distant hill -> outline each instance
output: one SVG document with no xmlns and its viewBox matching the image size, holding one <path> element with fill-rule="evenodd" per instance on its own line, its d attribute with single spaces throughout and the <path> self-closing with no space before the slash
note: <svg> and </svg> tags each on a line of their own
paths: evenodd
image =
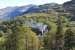
<svg viewBox="0 0 75 50">
<path fill-rule="evenodd" d="M 2 9 L 0 9 L 0 19 L 8 19 L 12 18 L 16 16 L 22 15 L 26 13 L 34 11 L 34 12 L 38 10 L 38 7 L 34 5 L 29 5 L 25 6 L 18 7 L 18 6 L 13 7 L 9 7 Z"/>
<path fill-rule="evenodd" d="M 70 0 L 72 1 L 65 2 L 63 5 L 65 11 L 66 9 L 66 11 L 71 13 L 71 20 L 74 20 L 75 22 L 75 0 Z"/>
<path fill-rule="evenodd" d="M 0 9 L 0 19 L 9 19 L 15 17 L 15 16 L 23 15 L 23 14 L 27 14 L 27 13 L 34 13 L 35 12 L 35 13 L 39 13 L 39 12 L 48 12 L 48 10 L 51 10 L 55 8 L 59 8 L 60 6 L 59 4 L 56 4 L 56 3 L 49 3 L 50 4 L 38 5 L 37 7 L 36 5 L 27 5 L 27 6 L 21 6 L 21 7 L 15 6 L 15 7 L 7 7 L 8 8 Z M 53 11 L 54 11 L 54 10 Z"/>
<path fill-rule="evenodd" d="M 65 12 L 64 11 L 63 5 L 62 5 L 55 3 L 48 3 L 46 4 L 40 5 L 36 6 L 38 5 L 32 5 L 22 6 L 18 7 L 20 6 L 9 7 L 2 9 L 0 9 L 0 19 L 5 19 L 3 20 L 11 19 L 17 16 L 20 16 L 25 14 L 36 13 L 44 13 L 48 14 L 52 15 L 50 14 L 55 15 L 57 11 L 58 12 L 60 13 L 61 10 L 63 14 L 67 13 Z"/>
</svg>

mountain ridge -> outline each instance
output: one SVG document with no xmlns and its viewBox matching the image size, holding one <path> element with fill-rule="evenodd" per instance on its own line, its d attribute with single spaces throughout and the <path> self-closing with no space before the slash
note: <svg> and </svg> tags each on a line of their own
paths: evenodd
<svg viewBox="0 0 75 50">
<path fill-rule="evenodd" d="M 42 12 L 45 13 L 49 13 L 57 11 L 57 12 L 61 10 L 63 11 L 64 10 L 62 6 L 63 6 L 63 5 L 55 3 L 46 3 L 48 4 L 38 5 L 34 5 L 30 4 L 32 5 L 23 6 L 19 6 L 9 7 L 2 9 L 0 9 L 0 14 L 1 12 L 0 17 L 0 19 L 11 19 L 17 16 L 20 16 L 24 14 L 33 13 L 38 13 Z"/>
<path fill-rule="evenodd" d="M 9 19 L 9 18 L 21 15 L 24 13 L 28 13 L 27 12 L 32 10 L 36 8 L 37 10 L 37 6 L 33 5 L 26 5 L 28 6 L 17 7 L 19 6 L 13 7 L 9 7 L 2 9 L 0 9 L 0 14 L 1 12 L 0 17 L 0 19 L 5 19 L 3 18 L 8 19 Z"/>
</svg>

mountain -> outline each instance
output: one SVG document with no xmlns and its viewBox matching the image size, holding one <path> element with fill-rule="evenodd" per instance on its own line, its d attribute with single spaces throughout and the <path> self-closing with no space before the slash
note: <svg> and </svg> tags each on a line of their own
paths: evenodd
<svg viewBox="0 0 75 50">
<path fill-rule="evenodd" d="M 45 12 L 50 13 L 50 11 L 56 11 L 56 10 L 61 8 L 62 6 L 62 5 L 55 3 L 46 3 L 48 4 L 40 5 L 39 4 L 40 10 L 41 12 Z"/>
<path fill-rule="evenodd" d="M 71 0 L 71 1 L 66 2 L 63 4 L 64 10 L 71 13 L 71 20 L 75 21 L 75 0 Z"/>
<path fill-rule="evenodd" d="M 50 12 L 56 10 L 54 11 L 61 9 L 59 8 L 63 6 L 56 3 L 50 3 L 42 5 L 41 5 L 35 6 L 37 5 L 32 5 L 22 6 L 18 7 L 20 6 L 9 7 L 2 9 L 0 9 L 0 19 L 6 19 L 4 20 L 9 19 L 11 19 L 17 16 L 18 16 L 29 13 L 33 13 L 46 12 L 48 13 L 48 10 L 50 14 Z"/>
<path fill-rule="evenodd" d="M 65 2 L 63 5 L 63 6 L 65 9 L 65 10 L 70 12 L 75 11 L 75 0 L 70 0 L 72 1 Z"/>
<path fill-rule="evenodd" d="M 48 3 L 46 4 L 38 6 L 42 9 L 50 9 L 57 8 L 61 5 L 60 4 L 54 3 Z"/>
<path fill-rule="evenodd" d="M 14 18 L 16 16 L 22 15 L 29 12 L 29 13 L 33 11 L 34 12 L 38 10 L 38 6 L 32 5 L 29 5 L 25 6 L 18 7 L 18 6 L 13 7 L 9 7 L 2 9 L 0 9 L 0 19 L 7 19 Z"/>
</svg>

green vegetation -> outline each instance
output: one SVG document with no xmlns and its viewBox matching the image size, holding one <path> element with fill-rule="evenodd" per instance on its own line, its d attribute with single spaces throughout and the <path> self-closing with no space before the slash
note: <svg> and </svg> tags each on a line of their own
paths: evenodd
<svg viewBox="0 0 75 50">
<path fill-rule="evenodd" d="M 75 31 L 74 32 L 75 28 L 74 26 L 70 26 L 69 22 L 67 17 L 63 16 L 59 16 L 59 17 L 44 13 L 33 13 L 29 14 L 26 14 L 22 16 L 19 16 L 11 20 L 5 21 L 4 20 L 1 24 L 0 22 L 0 50 L 60 50 L 62 47 L 62 50 L 63 50 L 68 47 L 65 46 L 70 44 L 70 46 L 73 47 L 71 49 L 74 48 L 75 48 L 75 46 L 71 44 L 69 43 L 67 43 L 66 43 L 65 39 L 69 40 L 67 39 L 69 38 L 65 38 L 68 37 L 66 36 L 71 37 L 69 34 L 69 33 L 72 34 L 73 33 L 74 35 Z M 48 29 L 45 33 L 44 31 L 42 35 L 40 35 L 41 32 L 39 34 L 39 31 L 35 29 L 34 31 L 33 28 L 30 26 L 33 25 L 29 22 L 33 21 L 35 23 L 33 24 L 38 23 L 42 23 L 43 25 L 47 25 L 48 26 L 47 30 Z M 70 27 L 72 31 L 73 32 L 69 31 L 71 30 L 67 31 Z M 60 45 L 57 44 L 60 43 Z M 70 50 L 70 47 L 69 49 L 67 50 Z M 27 24 L 26 22 L 27 20 Z M 37 35 L 38 33 L 39 35 Z M 69 41 L 71 41 L 70 39 Z M 36 31 L 38 32 L 35 32 Z"/>
</svg>

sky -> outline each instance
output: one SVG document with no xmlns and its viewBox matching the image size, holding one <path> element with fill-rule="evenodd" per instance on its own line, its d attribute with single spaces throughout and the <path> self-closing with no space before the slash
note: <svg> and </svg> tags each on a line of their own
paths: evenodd
<svg viewBox="0 0 75 50">
<path fill-rule="evenodd" d="M 67 1 L 71 1 L 69 0 L 0 0 L 0 9 L 3 8 L 11 6 L 20 6 L 32 4 L 39 5 L 47 3 L 57 3 L 61 4 Z"/>
</svg>

